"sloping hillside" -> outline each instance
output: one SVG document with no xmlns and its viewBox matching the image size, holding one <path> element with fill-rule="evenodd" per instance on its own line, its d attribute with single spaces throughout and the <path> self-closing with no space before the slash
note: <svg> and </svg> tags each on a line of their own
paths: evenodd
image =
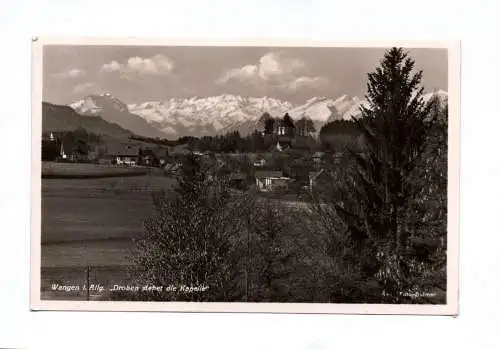
<svg viewBox="0 0 500 349">
<path fill-rule="evenodd" d="M 105 93 L 100 95 L 91 95 L 80 101 L 76 101 L 70 105 L 77 113 L 87 116 L 99 116 L 104 120 L 108 122 L 117 124 L 135 134 L 147 137 L 159 137 L 164 138 L 166 134 L 152 126 L 140 116 L 130 112 L 126 104 L 122 102 L 117 98 L 108 93 Z"/>
<path fill-rule="evenodd" d="M 84 128 L 89 132 L 97 134 L 110 136 L 114 138 L 127 138 L 133 134 L 132 132 L 123 128 L 116 124 L 107 122 L 99 116 L 84 116 L 75 112 L 75 110 L 68 106 L 55 105 L 47 102 L 42 102 L 42 131 L 45 132 L 68 131 L 75 130 L 80 127 Z"/>
</svg>

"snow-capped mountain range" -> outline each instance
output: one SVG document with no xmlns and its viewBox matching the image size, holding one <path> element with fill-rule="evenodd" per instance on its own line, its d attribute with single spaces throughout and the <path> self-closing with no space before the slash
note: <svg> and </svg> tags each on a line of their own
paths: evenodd
<svg viewBox="0 0 500 349">
<path fill-rule="evenodd" d="M 269 97 L 244 97 L 229 94 L 202 98 L 195 97 L 189 98 L 171 98 L 164 101 L 150 101 L 138 104 L 131 104 L 127 105 L 109 93 L 98 95 L 91 95 L 83 99 L 69 104 L 74 110 L 83 115 L 99 115 L 108 122 L 113 122 L 139 135 L 150 137 L 159 137 L 174 138 L 182 136 L 197 136 L 221 134 L 230 131 L 238 130 L 242 135 L 253 131 L 260 117 L 266 112 L 275 117 L 282 117 L 286 112 L 295 120 L 305 117 L 309 118 L 314 122 L 318 129 L 326 123 L 335 120 L 347 120 L 360 115 L 360 106 L 367 106 L 367 101 L 356 96 L 352 97 L 344 95 L 336 99 L 325 97 L 316 97 L 312 98 L 302 105 L 295 106 L 288 102 Z M 447 92 L 441 90 L 425 94 L 423 99 L 428 100 L 436 94 L 443 102 L 447 102 Z"/>
</svg>

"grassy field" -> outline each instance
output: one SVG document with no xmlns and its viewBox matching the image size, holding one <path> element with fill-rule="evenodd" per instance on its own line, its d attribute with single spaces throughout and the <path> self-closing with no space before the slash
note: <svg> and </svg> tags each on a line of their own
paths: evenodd
<svg viewBox="0 0 500 349">
<path fill-rule="evenodd" d="M 145 175 L 149 172 L 149 168 L 137 167 L 122 167 L 118 166 L 84 163 L 72 163 L 50 162 L 42 162 L 42 178 L 95 178 L 112 177 L 135 176 Z"/>
<path fill-rule="evenodd" d="M 94 282 L 104 285 L 124 284 L 130 279 L 129 270 L 132 263 L 131 258 L 134 252 L 135 244 L 132 239 L 143 231 L 143 220 L 153 213 L 152 193 L 162 189 L 169 189 L 175 183 L 175 179 L 161 176 L 144 175 L 133 177 L 99 178 L 73 179 L 42 178 L 42 222 L 41 237 L 42 241 L 41 256 L 41 273 L 42 295 L 43 299 L 86 299 L 86 292 L 67 292 L 55 291 L 50 288 L 54 283 L 65 284 L 80 284 L 80 289 L 85 282 L 86 268 L 90 268 Z M 296 209 L 296 204 L 288 208 Z"/>
<path fill-rule="evenodd" d="M 152 191 L 170 188 L 175 180 L 167 177 L 145 175 L 137 177 L 70 179 L 42 179 L 42 219 L 41 236 L 42 240 L 41 255 L 41 270 L 42 292 L 44 299 L 70 299 L 78 295 L 71 293 L 58 292 L 56 297 L 50 290 L 50 285 L 55 282 L 70 283 L 76 278 L 81 279 L 82 272 L 88 265 L 100 269 L 99 279 L 116 282 L 127 277 L 127 267 L 134 250 L 133 238 L 142 231 L 143 220 L 153 212 Z"/>
<path fill-rule="evenodd" d="M 78 241 L 129 238 L 142 230 L 142 220 L 152 213 L 152 192 L 170 188 L 175 180 L 167 177 L 143 176 L 139 177 L 108 178 L 92 179 L 42 179 L 42 243 L 56 243 L 64 241 Z"/>
</svg>

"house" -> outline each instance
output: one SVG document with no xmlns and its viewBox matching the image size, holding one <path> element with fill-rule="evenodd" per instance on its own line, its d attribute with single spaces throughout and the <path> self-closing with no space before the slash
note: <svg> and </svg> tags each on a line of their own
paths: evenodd
<svg viewBox="0 0 500 349">
<path fill-rule="evenodd" d="M 262 167 L 266 164 L 266 160 L 263 158 L 261 158 L 253 162 L 253 166 L 256 167 Z"/>
<path fill-rule="evenodd" d="M 126 149 L 117 150 L 113 152 L 108 154 L 107 157 L 112 159 L 112 163 L 121 166 L 136 166 L 138 162 L 138 151 L 137 149 L 129 148 L 124 148 Z"/>
<path fill-rule="evenodd" d="M 283 176 L 283 171 L 275 171 L 257 170 L 255 174 L 256 185 L 258 190 L 264 192 L 274 191 L 287 190 L 289 186 L 290 178 Z"/>
</svg>

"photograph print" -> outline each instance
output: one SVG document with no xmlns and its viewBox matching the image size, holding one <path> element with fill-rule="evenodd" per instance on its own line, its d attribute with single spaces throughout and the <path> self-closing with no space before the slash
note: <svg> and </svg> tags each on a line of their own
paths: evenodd
<svg viewBox="0 0 500 349">
<path fill-rule="evenodd" d="M 457 313 L 459 64 L 456 43 L 419 43 L 308 44 L 195 42 L 191 43 L 143 40 L 79 40 L 38 39 L 33 41 L 33 185 L 31 309 L 49 310 L 126 310 L 335 313 L 380 313 L 453 314 Z"/>
</svg>

